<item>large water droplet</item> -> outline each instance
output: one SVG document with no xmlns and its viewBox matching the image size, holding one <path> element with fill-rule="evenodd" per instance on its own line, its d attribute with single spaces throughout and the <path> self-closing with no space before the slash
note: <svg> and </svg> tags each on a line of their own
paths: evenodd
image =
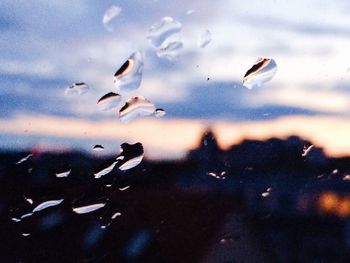
<svg viewBox="0 0 350 263">
<path fill-rule="evenodd" d="M 265 58 L 261 58 L 257 60 L 257 61 L 246 73 L 244 76 L 243 81 L 243 85 L 249 89 L 251 89 L 255 87 L 259 87 L 263 84 L 271 80 L 274 76 L 277 70 L 277 66 L 274 60 L 272 59 Z"/>
<path fill-rule="evenodd" d="M 136 89 L 140 86 L 142 78 L 143 66 L 143 56 L 141 52 L 137 51 L 130 55 L 130 56 L 127 60 L 117 71 L 114 76 L 114 83 L 116 88 L 122 90 L 127 91 L 131 91 Z"/>
<path fill-rule="evenodd" d="M 147 116 L 152 115 L 155 111 L 156 110 L 155 105 L 145 98 L 141 96 L 137 96 L 139 97 L 134 97 L 128 100 L 122 108 L 120 109 L 119 114 L 119 119 L 124 122 L 133 120 L 139 117 Z"/>
<path fill-rule="evenodd" d="M 181 31 L 182 27 L 182 24 L 171 17 L 163 17 L 161 21 L 157 24 L 153 25 L 150 29 L 147 38 L 151 40 L 152 44 L 157 47 L 159 47 L 167 38 L 176 33 Z"/>
<path fill-rule="evenodd" d="M 109 92 L 103 96 L 98 100 L 97 104 L 103 111 L 107 111 L 117 107 L 119 104 L 121 100 L 121 96 L 118 94 L 113 92 Z"/>
</svg>

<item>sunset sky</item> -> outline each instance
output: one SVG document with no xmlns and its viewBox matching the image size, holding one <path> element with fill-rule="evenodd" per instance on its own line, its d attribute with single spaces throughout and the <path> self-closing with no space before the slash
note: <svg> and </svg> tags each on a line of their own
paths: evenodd
<svg viewBox="0 0 350 263">
<path fill-rule="evenodd" d="M 0 4 L 0 149 L 27 149 L 38 147 L 45 150 L 62 149 L 82 150 L 90 152 L 94 144 L 106 144 L 106 153 L 117 153 L 123 141 L 144 143 L 147 156 L 151 158 L 181 158 L 188 149 L 195 147 L 200 134 L 209 126 L 213 128 L 222 147 L 227 147 L 233 143 L 238 143 L 245 138 L 266 139 L 272 136 L 283 138 L 293 134 L 301 136 L 324 148 L 327 154 L 334 156 L 350 155 L 350 2 L 345 0 L 327 1 L 278 1 L 251 1 L 205 0 L 189 1 L 153 0 L 115 1 L 49 1 L 22 1 L 2 0 Z M 130 123 L 119 123 L 116 110 L 102 112 L 96 105 L 97 100 L 109 91 L 117 92 L 113 84 L 113 74 L 136 49 L 144 53 L 144 69 L 141 87 L 136 91 L 126 95 L 124 99 L 141 94 L 168 112 L 164 118 L 149 117 Z M 166 16 L 171 16 L 182 24 L 182 30 L 174 37 L 184 45 L 176 60 L 172 61 L 157 57 L 155 49 L 147 38 L 149 28 Z M 274 58 L 278 67 L 276 76 L 262 87 L 250 90 L 242 86 L 242 80 L 245 73 L 254 63 L 258 57 Z M 116 19 L 114 33 L 106 30 L 101 20 L 105 12 L 112 5 L 120 6 L 121 12 Z M 79 96 L 67 96 L 63 91 L 74 82 L 87 82 L 90 87 L 89 93 Z M 198 48 L 198 37 L 206 28 L 212 33 L 212 41 L 204 48 Z M 186 13 L 190 10 L 195 10 L 191 15 Z"/>
</svg>

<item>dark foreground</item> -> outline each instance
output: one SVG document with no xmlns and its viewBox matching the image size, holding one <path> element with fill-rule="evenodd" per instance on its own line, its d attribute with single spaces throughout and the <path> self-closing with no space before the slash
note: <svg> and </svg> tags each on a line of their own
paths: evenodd
<svg viewBox="0 0 350 263">
<path fill-rule="evenodd" d="M 349 159 L 334 160 L 317 154 L 314 159 L 306 160 L 293 155 L 300 145 L 287 148 L 275 155 L 268 152 L 277 150 L 269 144 L 243 144 L 225 155 L 217 152 L 207 141 L 204 147 L 190 153 L 187 161 L 154 163 L 145 161 L 138 166 L 125 172 L 115 169 L 109 174 L 97 180 L 92 174 L 113 163 L 113 158 L 94 158 L 77 153 L 55 154 L 34 154 L 32 158 L 20 164 L 14 164 L 28 153 L 5 153 L 1 155 L 0 170 L 0 237 L 1 245 L 0 262 L 223 262 L 350 262 L 350 183 L 344 178 L 349 169 Z M 43 201 L 64 199 L 61 204 L 47 208 L 27 217 L 20 217 L 28 213 Z M 105 202 L 105 207 L 86 214 L 76 214 L 71 208 Z M 57 178 L 55 174 L 71 168 L 71 174 L 64 178 Z M 248 151 L 251 147 L 257 157 L 253 158 Z M 33 205 L 25 199 L 33 199 Z M 121 214 L 112 219 L 117 211 Z"/>
</svg>

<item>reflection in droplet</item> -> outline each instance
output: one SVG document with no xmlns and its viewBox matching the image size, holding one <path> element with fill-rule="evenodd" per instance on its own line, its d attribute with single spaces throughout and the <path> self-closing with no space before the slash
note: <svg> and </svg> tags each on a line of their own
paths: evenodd
<svg viewBox="0 0 350 263">
<path fill-rule="evenodd" d="M 33 213 L 28 213 L 23 215 L 22 214 L 21 219 L 23 219 L 29 217 L 33 215 Z"/>
<path fill-rule="evenodd" d="M 135 167 L 136 166 L 141 163 L 142 159 L 143 159 L 144 151 L 143 147 L 141 143 L 137 143 L 133 144 L 123 143 L 121 146 L 121 152 L 119 156 L 117 158 L 121 156 L 123 156 L 122 164 L 119 167 L 120 170 L 128 170 Z"/>
<path fill-rule="evenodd" d="M 217 179 L 225 180 L 226 179 L 225 174 L 226 176 L 226 172 L 224 171 L 223 170 L 220 174 L 215 172 L 209 172 L 207 173 L 208 175 L 213 177 Z"/>
<path fill-rule="evenodd" d="M 71 86 L 65 89 L 65 94 L 70 95 L 76 94 L 81 95 L 87 93 L 89 91 L 89 87 L 86 83 L 82 82 L 80 83 L 75 83 Z"/>
<path fill-rule="evenodd" d="M 270 195 L 270 193 L 269 192 L 265 192 L 261 194 L 263 196 L 261 197 L 266 197 Z"/>
<path fill-rule="evenodd" d="M 34 155 L 32 154 L 28 154 L 27 156 L 21 159 L 17 162 L 16 161 L 16 165 L 20 164 L 26 161 L 32 156 Z"/>
<path fill-rule="evenodd" d="M 164 47 L 160 47 L 157 51 L 157 56 L 160 58 L 165 58 L 171 61 L 177 58 L 179 54 L 179 53 L 183 47 L 183 43 L 179 41 L 175 41 L 173 42 L 167 43 Z"/>
<path fill-rule="evenodd" d="M 244 76 L 243 81 L 243 85 L 249 89 L 256 88 L 254 87 L 259 87 L 263 84 L 269 81 L 273 78 L 276 73 L 277 69 L 277 65 L 273 59 L 263 58 L 259 58 L 255 64 L 248 70 Z"/>
<path fill-rule="evenodd" d="M 130 188 L 130 185 L 128 186 L 117 188 L 121 191 L 124 191 Z"/>
<path fill-rule="evenodd" d="M 36 207 L 33 209 L 33 213 L 43 210 L 50 207 L 58 205 L 62 203 L 64 199 L 57 199 L 59 200 L 54 200 L 46 201 L 40 204 Z"/>
<path fill-rule="evenodd" d="M 163 17 L 159 24 L 152 25 L 150 29 L 147 38 L 151 40 L 151 42 L 154 46 L 158 47 L 169 37 L 174 34 L 182 30 L 182 24 L 171 17 Z"/>
<path fill-rule="evenodd" d="M 263 196 L 261 197 L 265 197 L 269 196 L 272 188 L 270 187 L 268 188 L 267 189 L 267 190 L 261 194 Z"/>
<path fill-rule="evenodd" d="M 64 172 L 58 173 L 56 173 L 56 177 L 59 178 L 68 177 L 69 173 L 70 175 L 71 170 L 72 169 L 69 170 Z"/>
<path fill-rule="evenodd" d="M 114 168 L 117 163 L 118 162 L 113 162 L 111 165 L 97 173 L 94 174 L 94 177 L 97 179 L 111 172 Z"/>
<path fill-rule="evenodd" d="M 80 207 L 72 208 L 73 211 L 78 214 L 83 214 L 92 212 L 97 210 L 105 206 L 107 204 L 103 203 L 96 203 L 98 204 L 94 204 Z"/>
<path fill-rule="evenodd" d="M 350 181 L 350 175 L 345 175 L 343 178 L 344 181 Z"/>
<path fill-rule="evenodd" d="M 194 9 L 190 9 L 186 11 L 186 15 L 190 15 L 196 12 Z"/>
<path fill-rule="evenodd" d="M 124 122 L 133 120 L 139 117 L 152 115 L 156 109 L 154 104 L 145 98 L 141 96 L 137 96 L 139 97 L 134 97 L 128 100 L 122 108 L 120 109 L 119 114 L 119 119 Z"/>
<path fill-rule="evenodd" d="M 201 48 L 205 48 L 211 41 L 212 40 L 212 36 L 211 32 L 207 29 L 203 31 L 202 31 L 199 36 L 198 42 L 198 46 Z"/>
<path fill-rule="evenodd" d="M 314 146 L 315 145 L 309 145 L 311 146 L 306 147 L 308 146 L 304 146 L 303 149 L 302 157 L 308 156 L 307 155 L 311 150 Z"/>
<path fill-rule="evenodd" d="M 166 115 L 166 111 L 165 110 L 161 108 L 157 108 L 154 113 L 155 116 L 158 117 L 162 117 Z"/>
<path fill-rule="evenodd" d="M 114 6 L 114 5 L 107 9 L 102 19 L 103 24 L 106 30 L 110 32 L 113 32 L 115 28 L 114 22 L 116 17 L 120 14 L 122 10 L 119 6 Z"/>
<path fill-rule="evenodd" d="M 117 217 L 121 216 L 122 214 L 119 212 L 117 212 L 113 214 L 111 218 L 113 220 Z"/>
<path fill-rule="evenodd" d="M 117 89 L 127 91 L 131 91 L 136 89 L 140 86 L 142 78 L 143 68 L 143 56 L 141 52 L 137 51 L 130 55 L 130 56 L 127 60 L 117 71 L 114 76 L 114 84 Z"/>
<path fill-rule="evenodd" d="M 119 104 L 121 100 L 121 96 L 118 94 L 113 92 L 109 92 L 100 98 L 97 103 L 101 109 L 101 110 L 106 111 L 110 110 L 117 107 Z"/>
<path fill-rule="evenodd" d="M 133 158 L 129 160 L 119 167 L 120 170 L 125 171 L 123 170 L 128 170 L 136 166 L 141 163 L 141 162 L 143 158 L 143 156 L 139 156 L 134 158 Z"/>
<path fill-rule="evenodd" d="M 27 197 L 23 198 L 30 204 L 32 205 L 33 204 L 33 200 L 30 198 L 25 198 Z"/>
</svg>

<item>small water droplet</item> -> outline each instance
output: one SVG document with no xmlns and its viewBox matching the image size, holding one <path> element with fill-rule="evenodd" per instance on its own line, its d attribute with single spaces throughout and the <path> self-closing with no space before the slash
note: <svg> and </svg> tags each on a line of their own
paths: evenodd
<svg viewBox="0 0 350 263">
<path fill-rule="evenodd" d="M 27 156 L 21 159 L 17 162 L 16 161 L 16 165 L 20 164 L 26 161 L 31 157 L 34 155 L 32 154 L 28 154 Z"/>
<path fill-rule="evenodd" d="M 56 177 L 59 178 L 68 177 L 69 173 L 70 175 L 71 170 L 72 169 L 69 170 L 64 172 L 58 173 L 56 173 Z"/>
<path fill-rule="evenodd" d="M 116 24 L 115 26 L 115 23 L 116 17 L 118 17 L 122 10 L 119 6 L 117 6 L 113 5 L 106 10 L 104 15 L 102 19 L 103 24 L 106 30 L 110 32 L 114 32 Z"/>
<path fill-rule="evenodd" d="M 86 83 L 82 82 L 80 83 L 75 83 L 69 87 L 65 89 L 65 94 L 70 95 L 79 94 L 77 95 L 82 95 L 88 92 L 89 91 L 89 87 Z"/>
<path fill-rule="evenodd" d="M 198 45 L 200 48 L 204 48 L 210 43 L 212 39 L 212 35 L 210 31 L 207 29 L 205 30 L 204 30 L 200 33 L 198 41 Z"/>
</svg>

